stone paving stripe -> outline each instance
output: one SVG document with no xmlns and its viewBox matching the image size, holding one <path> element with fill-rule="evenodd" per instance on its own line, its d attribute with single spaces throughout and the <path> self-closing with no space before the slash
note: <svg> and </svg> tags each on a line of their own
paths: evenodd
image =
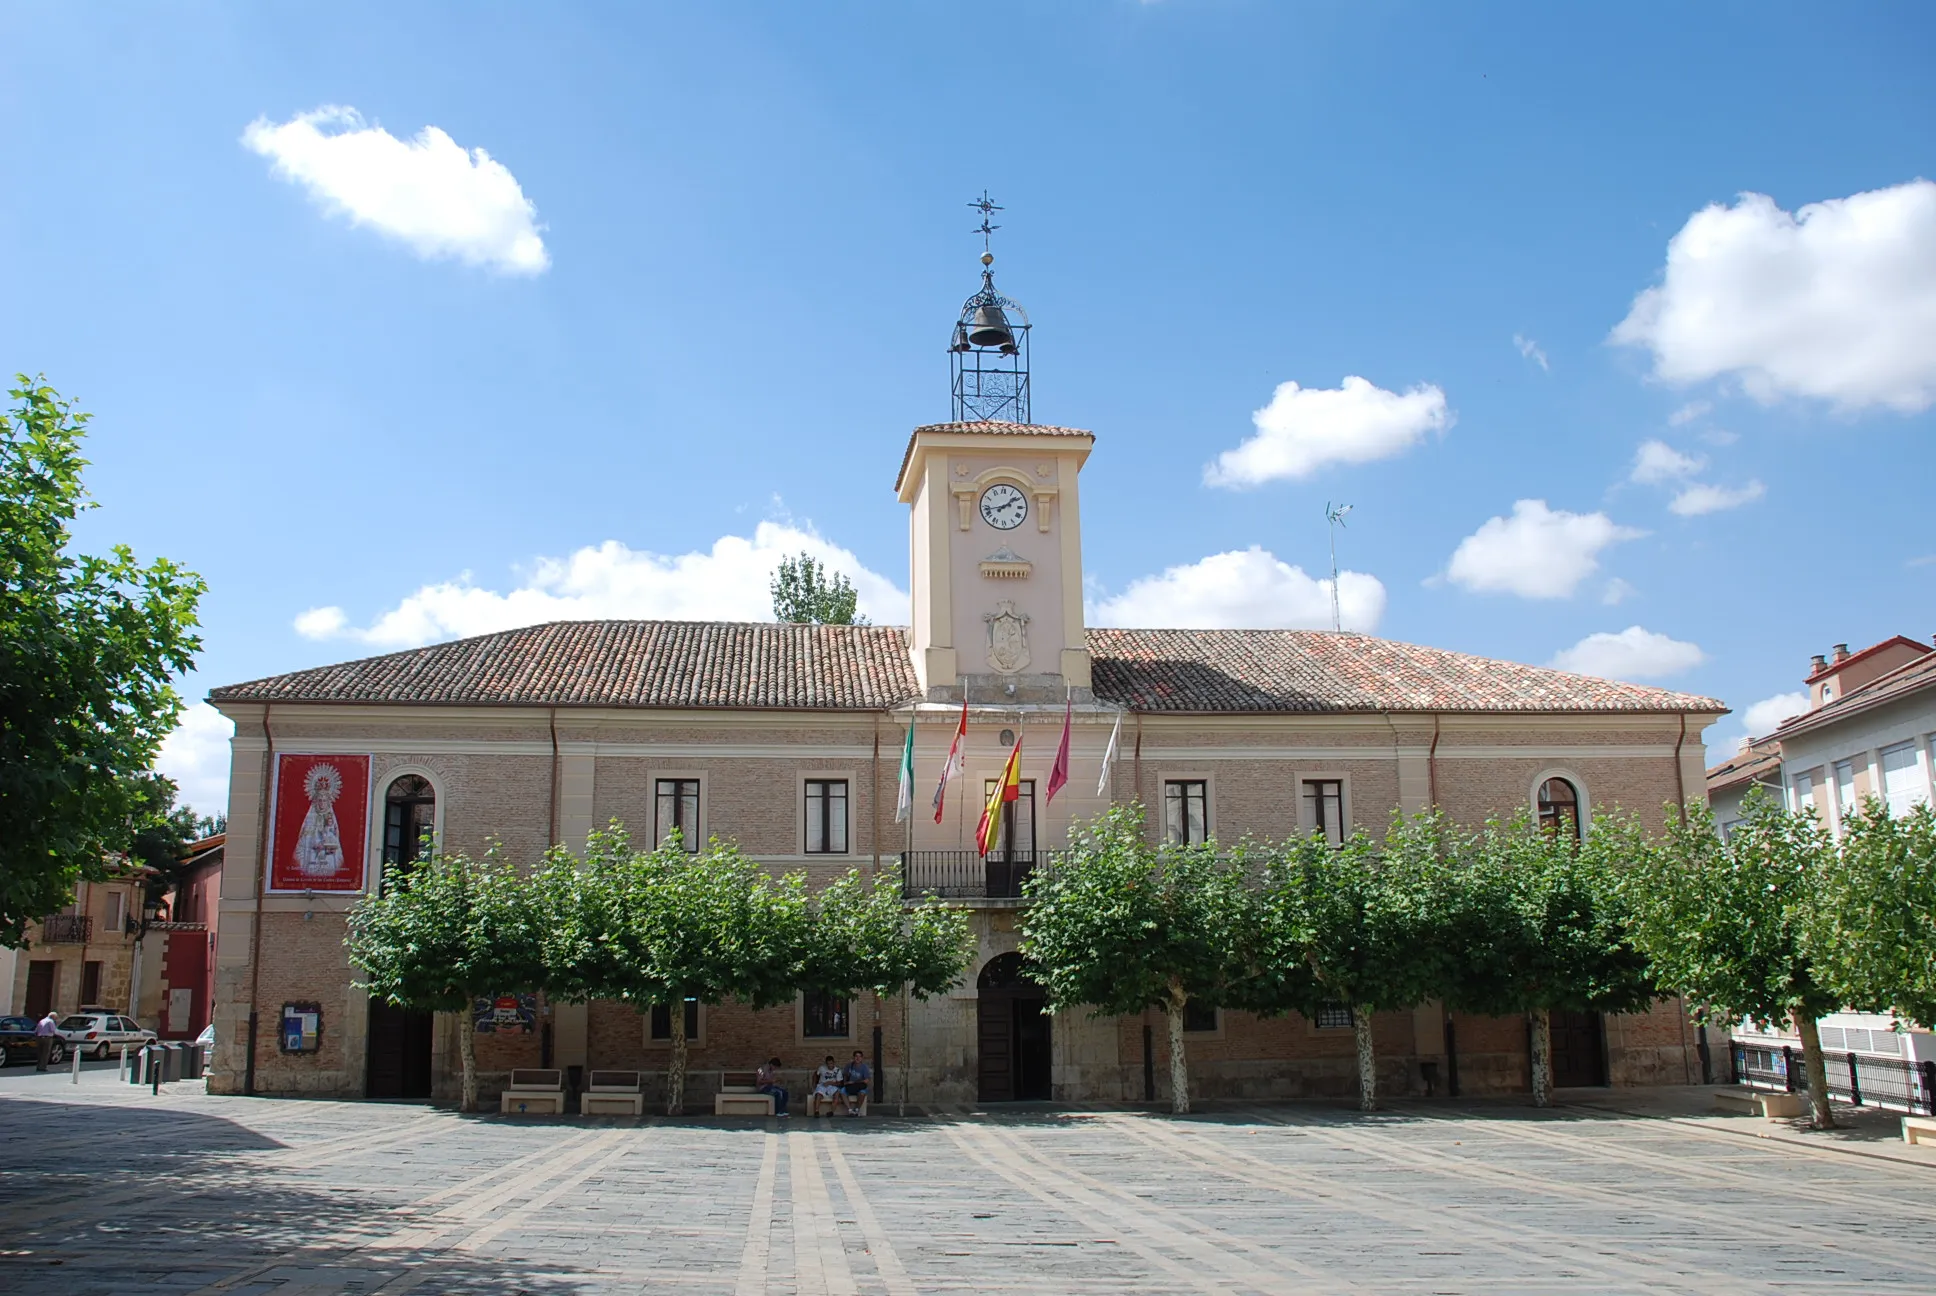
<svg viewBox="0 0 1936 1296">
<path fill-rule="evenodd" d="M 888 1296 L 917 1296 L 917 1290 L 885 1232 L 840 1146 L 840 1139 L 829 1132 L 823 1136 L 828 1158 L 865 1239 L 879 1277 Z"/>
<path fill-rule="evenodd" d="M 820 1167 L 816 1148 L 820 1140 L 813 1131 L 796 1129 L 788 1134 L 789 1176 L 794 1206 L 794 1243 L 796 1259 L 796 1291 L 799 1296 L 857 1296 L 858 1290 L 846 1259 L 844 1245 Z"/>
<path fill-rule="evenodd" d="M 774 1194 L 780 1139 L 776 1133 L 769 1131 L 763 1135 L 762 1157 L 750 1210 L 735 1289 L 736 1296 L 766 1296 Z"/>
<path fill-rule="evenodd" d="M 600 1135 L 585 1152 L 587 1159 L 581 1159 L 579 1167 L 566 1174 L 554 1185 L 513 1212 L 502 1208 L 517 1194 L 512 1192 L 493 1193 L 488 1207 L 479 1206 L 466 1211 L 474 1216 L 478 1209 L 496 1209 L 500 1217 L 454 1244 L 452 1249 L 477 1252 L 506 1230 L 525 1224 L 534 1224 L 538 1213 L 628 1151 L 629 1131 L 613 1130 Z"/>
</svg>

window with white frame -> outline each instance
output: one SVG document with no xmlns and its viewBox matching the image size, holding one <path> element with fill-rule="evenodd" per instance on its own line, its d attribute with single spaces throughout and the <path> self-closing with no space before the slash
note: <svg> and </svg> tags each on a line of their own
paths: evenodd
<svg viewBox="0 0 1936 1296">
<path fill-rule="evenodd" d="M 1928 801 L 1928 791 L 1923 775 L 1916 742 L 1906 742 L 1881 750 L 1883 794 L 1890 814 L 1895 817 L 1906 816 L 1913 805 Z"/>
<path fill-rule="evenodd" d="M 849 851 L 848 812 L 848 781 L 844 779 L 808 779 L 805 785 L 805 852 L 812 854 L 845 854 Z"/>
<path fill-rule="evenodd" d="M 1164 782 L 1165 837 L 1169 843 L 1182 845 L 1198 845 L 1208 840 L 1208 782 L 1201 779 L 1175 779 Z"/>
<path fill-rule="evenodd" d="M 1854 784 L 1854 765 L 1852 760 L 1844 760 L 1835 763 L 1833 767 L 1834 773 L 1836 804 L 1840 813 L 1845 816 L 1856 810 Z"/>
<path fill-rule="evenodd" d="M 1577 787 L 1567 778 L 1553 777 L 1544 780 L 1539 787 L 1536 799 L 1536 809 L 1540 826 L 1545 831 L 1578 841 L 1581 837 L 1580 797 Z"/>
<path fill-rule="evenodd" d="M 700 783 L 698 779 L 662 778 L 655 782 L 655 842 L 663 845 L 676 828 L 680 833 L 684 850 L 696 853 L 701 845 L 700 822 Z"/>
<path fill-rule="evenodd" d="M 1798 774 L 1793 778 L 1791 786 L 1793 798 L 1792 811 L 1797 814 L 1802 814 L 1814 806 L 1813 796 L 1815 780 L 1812 774 Z"/>
<path fill-rule="evenodd" d="M 1342 845 L 1348 832 L 1344 820 L 1343 780 L 1339 779 L 1314 778 L 1303 780 L 1301 790 L 1303 821 L 1307 831 L 1323 836 L 1334 845 Z"/>
</svg>

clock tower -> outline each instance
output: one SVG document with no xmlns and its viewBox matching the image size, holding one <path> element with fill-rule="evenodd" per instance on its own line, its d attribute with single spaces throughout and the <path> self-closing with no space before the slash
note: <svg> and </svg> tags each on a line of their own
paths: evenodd
<svg viewBox="0 0 1936 1296">
<path fill-rule="evenodd" d="M 979 703 L 1061 703 L 1067 695 L 1086 702 L 1092 682 L 1083 618 L 1078 475 L 1095 441 L 1090 432 L 1029 422 L 1026 312 L 993 289 L 991 253 L 983 251 L 983 288 L 966 301 L 953 331 L 954 421 L 917 428 L 910 438 L 897 483 L 898 498 L 911 507 L 912 659 L 924 696 L 931 701 L 968 701 Z"/>
</svg>

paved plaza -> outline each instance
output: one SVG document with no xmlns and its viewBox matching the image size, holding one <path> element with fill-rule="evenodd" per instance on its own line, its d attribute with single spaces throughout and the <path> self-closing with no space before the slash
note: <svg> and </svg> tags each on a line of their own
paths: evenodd
<svg viewBox="0 0 1936 1296">
<path fill-rule="evenodd" d="M 1406 1104 L 1372 1117 L 1319 1105 L 1231 1108 L 1182 1119 L 1140 1112 L 1049 1109 L 779 1121 L 520 1121 L 402 1105 L 208 1097 L 196 1082 L 167 1086 L 158 1098 L 92 1070 L 80 1082 L 7 1070 L 0 1087 L 0 1290 L 23 1293 L 682 1293 L 793 1294 L 971 1292 L 1173 1293 L 1936 1292 L 1936 1154 L 1889 1143 L 1887 1117 L 1828 1142 L 1741 1118 L 1708 1118 L 1700 1090 L 1608 1095 L 1543 1114 L 1509 1103 Z M 1627 1115 L 1604 1106 L 1651 1103 L 1657 1115 Z"/>
</svg>

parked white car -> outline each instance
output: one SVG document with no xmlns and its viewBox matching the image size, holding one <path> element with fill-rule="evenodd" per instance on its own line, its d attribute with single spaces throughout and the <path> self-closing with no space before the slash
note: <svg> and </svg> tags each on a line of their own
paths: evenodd
<svg viewBox="0 0 1936 1296">
<path fill-rule="evenodd" d="M 102 1011 L 89 1011 L 67 1016 L 58 1024 L 58 1034 L 75 1050 L 84 1054 L 90 1053 L 97 1059 L 107 1059 L 119 1046 L 139 1047 L 157 1039 L 156 1032 L 144 1028 L 131 1018 Z"/>
</svg>

